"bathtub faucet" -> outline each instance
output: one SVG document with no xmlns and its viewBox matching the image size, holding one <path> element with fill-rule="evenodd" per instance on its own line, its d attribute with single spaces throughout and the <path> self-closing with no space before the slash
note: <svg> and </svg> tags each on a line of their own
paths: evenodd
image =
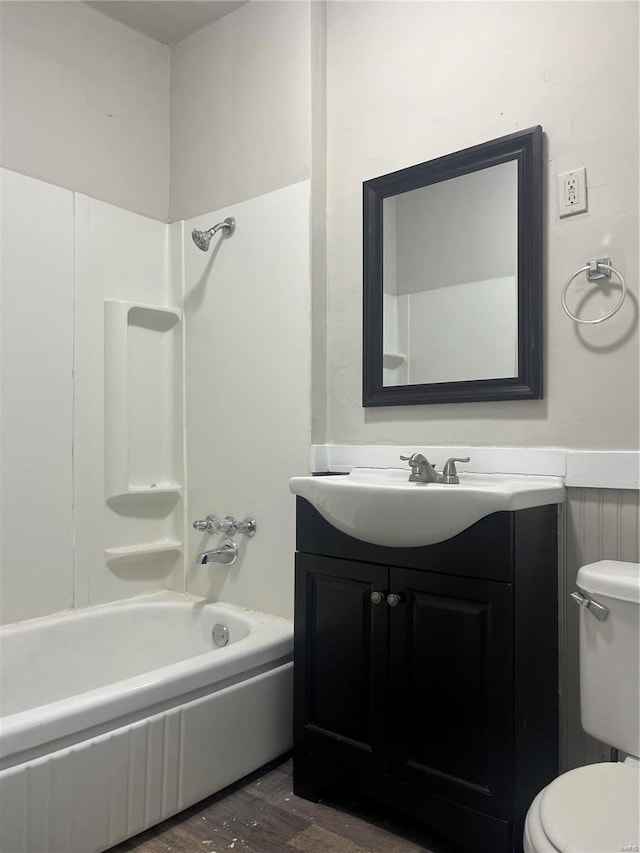
<svg viewBox="0 0 640 853">
<path fill-rule="evenodd" d="M 198 565 L 204 565 L 210 563 L 232 564 L 236 561 L 238 548 L 237 544 L 232 539 L 225 539 L 218 548 L 200 553 L 196 561 Z"/>
</svg>

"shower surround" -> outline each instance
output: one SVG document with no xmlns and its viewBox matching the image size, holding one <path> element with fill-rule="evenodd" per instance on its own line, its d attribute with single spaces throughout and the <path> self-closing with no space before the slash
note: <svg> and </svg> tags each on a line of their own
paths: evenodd
<svg viewBox="0 0 640 853">
<path fill-rule="evenodd" d="M 309 181 L 304 182 L 171 226 L 7 170 L 1 170 L 3 295 L 2 346 L 4 411 L 2 426 L 2 620 L 3 624 L 168 589 L 291 616 L 294 528 L 287 478 L 307 470 L 309 455 Z M 191 530 L 191 520 L 209 514 L 256 517 L 260 533 L 249 541 L 239 541 L 239 557 L 234 566 L 196 567 L 196 553 L 219 544 L 218 539 Z M 208 254 L 200 252 L 189 237 L 193 228 L 206 229 L 232 215 L 238 224 L 232 237 L 214 234 Z M 47 547 L 47 561 L 24 561 L 23 546 L 31 537 L 34 516 Z M 43 220 L 37 253 L 32 246 L 34 210 Z M 32 346 L 34 340 L 47 341 L 46 349 Z"/>
</svg>

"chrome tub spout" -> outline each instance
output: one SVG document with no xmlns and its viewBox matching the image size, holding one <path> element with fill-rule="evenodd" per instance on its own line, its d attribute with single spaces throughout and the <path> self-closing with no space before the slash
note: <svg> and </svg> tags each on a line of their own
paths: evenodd
<svg viewBox="0 0 640 853">
<path fill-rule="evenodd" d="M 210 563 L 218 563 L 230 565 L 236 561 L 238 548 L 237 544 L 232 539 L 225 539 L 219 547 L 199 554 L 196 561 L 198 565 L 204 565 Z"/>
</svg>

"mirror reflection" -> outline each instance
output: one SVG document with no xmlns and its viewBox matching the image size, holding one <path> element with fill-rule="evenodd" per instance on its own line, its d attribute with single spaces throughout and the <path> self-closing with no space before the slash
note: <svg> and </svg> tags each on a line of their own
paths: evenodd
<svg viewBox="0 0 640 853">
<path fill-rule="evenodd" d="M 506 378 L 518 375 L 518 163 L 515 159 L 382 199 L 383 386 L 392 386 Z"/>
</svg>

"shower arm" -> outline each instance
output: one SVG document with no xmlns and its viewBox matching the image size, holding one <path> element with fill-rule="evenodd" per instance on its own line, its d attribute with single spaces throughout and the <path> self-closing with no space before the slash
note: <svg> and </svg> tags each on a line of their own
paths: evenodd
<svg viewBox="0 0 640 853">
<path fill-rule="evenodd" d="M 213 235 L 221 230 L 225 231 L 230 235 L 234 229 L 235 223 L 230 217 L 222 222 L 216 224 L 206 231 L 205 233 Z"/>
<path fill-rule="evenodd" d="M 224 229 L 229 230 L 230 226 L 226 223 L 218 223 L 213 226 L 204 233 L 213 235 L 220 230 Z"/>
</svg>

